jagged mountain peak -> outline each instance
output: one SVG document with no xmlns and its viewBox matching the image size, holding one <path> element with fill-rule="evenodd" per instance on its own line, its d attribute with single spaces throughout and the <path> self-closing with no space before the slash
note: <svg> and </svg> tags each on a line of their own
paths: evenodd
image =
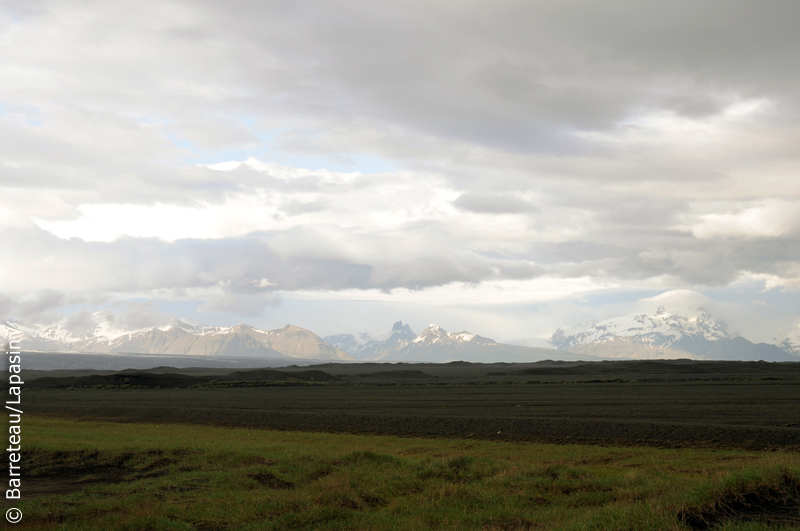
<svg viewBox="0 0 800 531">
<path fill-rule="evenodd" d="M 409 332 L 413 333 L 409 325 L 405 324 L 401 321 L 396 321 L 398 322 L 395 322 L 392 328 L 392 332 Z"/>
<path fill-rule="evenodd" d="M 343 350 L 359 359 L 374 359 L 398 347 L 407 343 L 417 337 L 408 324 L 404 324 L 401 320 L 393 324 L 391 331 L 378 337 L 373 337 L 365 332 L 360 333 L 357 338 L 351 334 L 342 334 L 327 336 L 323 339 L 334 346 Z"/>
<path fill-rule="evenodd" d="M 416 336 L 408 324 L 403 324 L 401 320 L 394 324 L 391 332 L 386 335 L 376 339 L 382 344 L 380 348 L 384 350 L 396 347 L 399 344 L 413 340 Z"/>
</svg>

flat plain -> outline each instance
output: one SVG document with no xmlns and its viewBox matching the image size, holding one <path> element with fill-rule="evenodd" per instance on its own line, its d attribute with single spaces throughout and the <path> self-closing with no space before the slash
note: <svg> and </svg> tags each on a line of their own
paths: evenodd
<svg viewBox="0 0 800 531">
<path fill-rule="evenodd" d="M 26 371 L 24 401 L 24 473 L 21 529 L 228 530 L 336 529 L 571 530 L 723 530 L 754 531 L 800 529 L 800 363 L 646 361 L 642 362 L 499 364 L 336 364 L 249 370 L 204 368 L 109 371 Z"/>
<path fill-rule="evenodd" d="M 592 444 L 723 447 L 757 449 L 800 449 L 800 363 L 638 361 L 601 363 L 471 364 L 461 362 L 446 364 L 338 364 L 238 371 L 207 369 L 169 369 L 50 375 L 46 372 L 27 373 L 26 410 L 32 413 L 62 417 L 203 424 L 340 433 L 378 433 L 391 435 Z"/>
</svg>

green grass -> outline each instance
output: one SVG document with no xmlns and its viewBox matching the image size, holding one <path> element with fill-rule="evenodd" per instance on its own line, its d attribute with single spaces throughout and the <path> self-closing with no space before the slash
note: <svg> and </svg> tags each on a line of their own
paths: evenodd
<svg viewBox="0 0 800 531">
<path fill-rule="evenodd" d="M 25 516 L 14 528 L 33 530 L 285 530 L 421 530 L 428 529 L 481 530 L 547 529 L 638 530 L 692 529 L 687 523 L 705 522 L 709 529 L 748 531 L 795 528 L 800 480 L 800 455 L 793 453 L 580 446 L 323 434 L 196 426 L 93 422 L 24 417 L 24 477 L 37 481 L 69 474 L 91 486 L 77 492 L 30 499 L 17 505 Z M 751 521 L 735 518 L 740 503 L 749 503 Z M 97 478 L 116 481 L 98 485 Z"/>
</svg>

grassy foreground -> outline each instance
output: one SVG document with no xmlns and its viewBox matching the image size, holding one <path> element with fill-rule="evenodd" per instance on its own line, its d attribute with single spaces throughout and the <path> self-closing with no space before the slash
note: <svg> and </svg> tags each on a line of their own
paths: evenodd
<svg viewBox="0 0 800 531">
<path fill-rule="evenodd" d="M 25 517 L 13 529 L 58 530 L 331 530 L 419 530 L 428 529 L 481 530 L 547 529 L 648 530 L 716 529 L 737 530 L 797 529 L 800 522 L 800 453 L 602 447 L 340 435 L 178 425 L 157 425 L 47 419 L 24 417 L 23 501 L 27 479 L 36 482 L 81 481 L 87 488 L 64 494 L 33 498 L 18 504 Z"/>
</svg>

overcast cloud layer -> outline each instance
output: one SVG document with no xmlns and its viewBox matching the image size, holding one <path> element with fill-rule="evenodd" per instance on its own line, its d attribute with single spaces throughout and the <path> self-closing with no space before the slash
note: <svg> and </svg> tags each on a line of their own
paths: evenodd
<svg viewBox="0 0 800 531">
<path fill-rule="evenodd" d="M 0 309 L 5 317 L 42 322 L 103 307 L 131 325 L 171 314 L 192 319 L 279 325 L 291 322 L 325 333 L 388 330 L 392 319 L 458 321 L 484 335 L 506 338 L 549 335 L 555 326 L 637 308 L 660 294 L 717 308 L 729 322 L 744 314 L 741 332 L 760 339 L 800 323 L 800 119 L 800 4 L 793 0 L 753 1 L 367 2 L 0 1 Z M 358 300 L 361 307 L 348 318 L 325 318 Z M 616 292 L 624 302 L 607 305 Z"/>
</svg>

